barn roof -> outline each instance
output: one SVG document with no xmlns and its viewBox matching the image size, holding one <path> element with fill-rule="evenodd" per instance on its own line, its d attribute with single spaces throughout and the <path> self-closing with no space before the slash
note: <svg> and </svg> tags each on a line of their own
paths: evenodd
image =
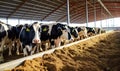
<svg viewBox="0 0 120 71">
<path fill-rule="evenodd" d="M 67 14 L 66 7 L 66 0 L 0 0 L 0 18 L 9 18 L 26 19 L 32 20 L 49 21 L 66 22 L 67 18 L 66 12 Z M 101 5 L 98 1 L 99 0 L 87 0 L 88 8 L 88 21 L 91 22 L 89 21 L 94 21 L 94 8 L 96 11 L 96 20 L 100 20 L 114 17 L 120 17 L 120 0 L 101 0 L 101 1 L 111 14 L 112 15 L 111 17 L 108 13 Z M 85 23 L 86 16 L 85 9 L 86 11 L 85 4 L 85 0 L 70 0 L 70 19 L 72 23 Z"/>
</svg>

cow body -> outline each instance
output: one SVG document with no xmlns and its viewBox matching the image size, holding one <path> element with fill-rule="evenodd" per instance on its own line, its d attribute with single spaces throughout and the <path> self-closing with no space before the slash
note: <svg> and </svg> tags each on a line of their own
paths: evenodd
<svg viewBox="0 0 120 71">
<path fill-rule="evenodd" d="M 96 34 L 95 29 L 90 27 L 86 27 L 88 36 L 92 36 Z"/>
<path fill-rule="evenodd" d="M 12 55 L 11 51 L 12 47 L 12 43 L 13 44 L 15 39 L 15 35 L 14 30 L 15 32 L 15 27 L 14 26 L 10 26 L 10 25 L 4 23 L 0 23 L 0 55 L 1 57 L 0 61 L 3 61 L 4 60 L 3 57 L 4 46 L 7 45 L 5 46 L 9 48 L 9 55 Z"/>
<path fill-rule="evenodd" d="M 87 34 L 87 29 L 84 27 L 76 27 L 77 30 L 79 35 L 80 40 L 88 37 Z"/>
<path fill-rule="evenodd" d="M 22 44 L 24 55 L 25 56 L 29 54 L 33 54 L 35 50 L 33 49 L 37 47 L 38 44 L 39 46 L 41 42 L 40 37 L 40 24 L 39 24 L 36 22 L 31 25 L 26 24 L 26 25 L 23 26 L 20 32 L 20 35 L 19 36 L 21 44 Z"/>
<path fill-rule="evenodd" d="M 78 32 L 76 28 L 74 27 L 72 27 L 68 26 L 70 33 L 72 36 L 74 41 L 77 41 L 79 38 Z"/>
<path fill-rule="evenodd" d="M 93 28 L 95 29 L 95 33 L 98 34 L 102 33 L 101 32 L 101 29 L 99 28 Z"/>
<path fill-rule="evenodd" d="M 57 47 L 61 45 L 61 43 L 62 39 L 66 39 L 67 40 L 72 38 L 68 36 L 70 35 L 69 34 L 67 30 L 67 26 L 59 23 L 52 23 L 54 24 L 50 24 L 44 25 L 45 24 L 41 25 L 42 29 L 41 36 L 41 41 L 46 43 L 42 43 L 45 44 L 47 43 L 49 47 Z M 48 42 L 45 42 L 46 41 Z M 46 47 L 45 46 L 45 48 L 46 48 Z"/>
</svg>

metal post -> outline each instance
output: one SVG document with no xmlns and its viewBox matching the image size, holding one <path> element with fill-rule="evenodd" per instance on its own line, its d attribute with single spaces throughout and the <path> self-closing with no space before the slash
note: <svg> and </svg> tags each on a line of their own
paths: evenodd
<svg viewBox="0 0 120 71">
<path fill-rule="evenodd" d="M 100 27 L 102 30 L 102 7 L 100 6 L 101 9 L 100 14 L 101 20 Z"/>
<path fill-rule="evenodd" d="M 86 27 L 88 27 L 88 7 L 87 0 L 85 0 L 85 4 L 86 12 Z"/>
<path fill-rule="evenodd" d="M 70 22 L 70 16 L 69 5 L 69 0 L 67 0 L 67 23 L 69 26 Z"/>
<path fill-rule="evenodd" d="M 96 9 L 95 4 L 95 0 L 93 0 L 93 4 L 94 8 L 93 6 L 94 10 L 94 27 L 96 27 Z"/>
</svg>

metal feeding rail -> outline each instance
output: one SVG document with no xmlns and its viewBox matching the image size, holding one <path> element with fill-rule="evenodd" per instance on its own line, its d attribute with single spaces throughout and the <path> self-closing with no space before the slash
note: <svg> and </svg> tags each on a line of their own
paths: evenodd
<svg viewBox="0 0 120 71">
<path fill-rule="evenodd" d="M 1 64 L 0 65 L 0 71 L 2 71 L 9 70 L 14 68 L 22 63 L 24 62 L 22 61 L 29 60 L 30 60 L 37 57 L 41 57 L 45 54 L 49 54 L 54 52 L 56 50 L 69 47 L 69 46 L 77 44 L 88 40 L 102 35 L 105 34 L 104 32 L 103 34 L 101 34 L 94 36 L 81 40 L 75 42 L 62 46 L 52 49 L 42 52 L 29 56 L 21 58 L 8 62 Z M 109 33 L 111 32 L 106 32 Z"/>
</svg>

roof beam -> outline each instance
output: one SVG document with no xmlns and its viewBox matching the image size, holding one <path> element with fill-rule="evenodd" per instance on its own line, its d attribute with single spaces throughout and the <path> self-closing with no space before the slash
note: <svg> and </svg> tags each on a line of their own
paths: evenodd
<svg viewBox="0 0 120 71">
<path fill-rule="evenodd" d="M 100 4 L 107 12 L 111 17 L 113 17 L 111 13 L 102 2 L 101 0 L 97 0 Z"/>
<path fill-rule="evenodd" d="M 9 14 L 7 18 L 11 17 L 14 13 L 20 9 L 28 0 L 23 0 L 23 2 L 18 5 L 14 11 L 10 14 Z"/>
<path fill-rule="evenodd" d="M 101 1 L 104 3 L 120 3 L 120 1 Z"/>
<path fill-rule="evenodd" d="M 59 6 L 48 14 L 44 17 L 40 20 L 42 21 L 53 13 L 59 9 L 67 3 L 65 2 Z"/>
<path fill-rule="evenodd" d="M 73 8 L 77 6 L 79 2 L 82 2 L 80 1 L 76 3 L 72 3 L 72 1 L 70 5 L 71 9 L 70 7 L 71 14 L 75 12 L 74 11 Z M 66 15 L 63 15 L 63 16 L 59 18 L 56 22 L 57 22 L 66 17 Z M 82 6 L 83 6 L 83 5 L 82 4 Z"/>
</svg>

